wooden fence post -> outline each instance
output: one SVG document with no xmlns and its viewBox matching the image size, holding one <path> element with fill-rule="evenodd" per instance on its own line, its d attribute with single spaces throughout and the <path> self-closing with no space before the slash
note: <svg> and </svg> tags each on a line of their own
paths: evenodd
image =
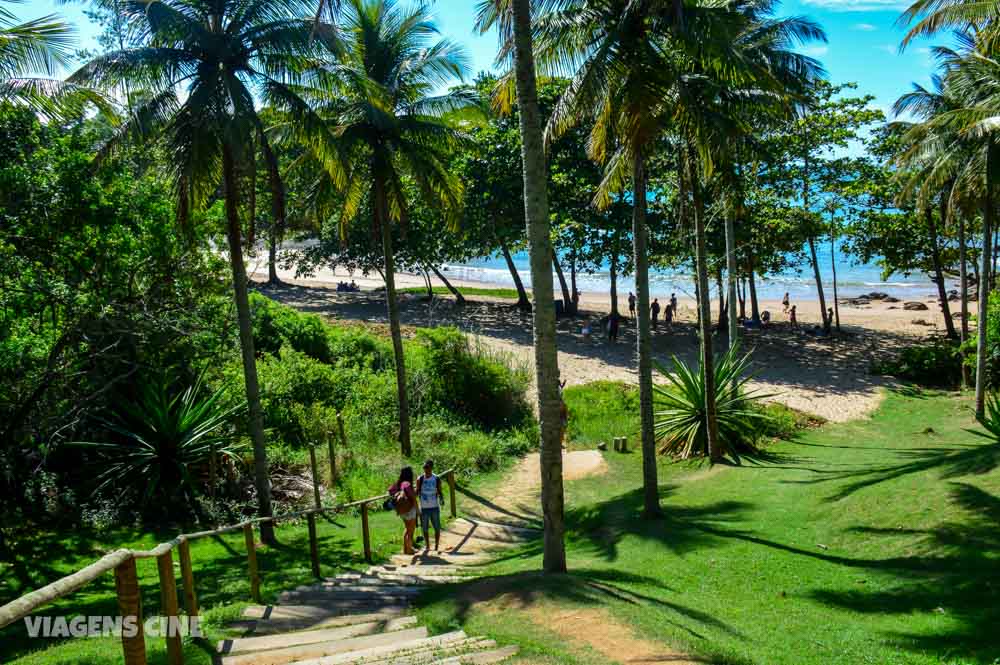
<svg viewBox="0 0 1000 665">
<path fill-rule="evenodd" d="M 260 590 L 260 581 L 256 553 L 254 533 L 253 525 L 249 523 L 244 525 L 244 535 L 247 552 L 251 597 L 256 603 L 261 603 Z"/>
<path fill-rule="evenodd" d="M 138 582 L 135 559 L 130 557 L 129 559 L 115 568 L 115 579 L 119 616 L 123 618 L 122 639 L 125 665 L 147 665 L 140 592 Z M 124 623 L 126 619 L 136 622 L 133 627 Z"/>
<path fill-rule="evenodd" d="M 317 578 L 321 578 L 316 528 L 315 514 L 309 513 L 307 516 L 309 543 L 310 555 L 313 575 Z"/>
<path fill-rule="evenodd" d="M 454 475 L 454 471 L 449 471 L 447 478 L 449 484 L 450 496 L 450 503 L 451 517 L 457 517 L 457 511 L 456 483 Z"/>
<path fill-rule="evenodd" d="M 168 550 L 157 558 L 161 600 L 161 614 L 163 618 L 167 651 L 167 662 L 171 665 L 183 665 L 182 637 L 179 631 L 179 616 L 177 589 L 173 566 L 172 550 Z"/>
<path fill-rule="evenodd" d="M 369 563 L 372 563 L 372 556 L 370 535 L 369 526 L 368 503 L 363 503 L 361 506 L 361 516 L 364 553 L 365 561 Z"/>
<path fill-rule="evenodd" d="M 186 538 L 182 538 L 179 543 L 178 549 L 186 611 L 189 618 L 198 616 L 199 612 L 195 587 L 190 549 L 190 543 Z"/>
<path fill-rule="evenodd" d="M 309 445 L 310 463 L 311 466 L 315 508 L 322 508 L 319 480 L 317 460 L 316 456 L 315 445 Z"/>
</svg>

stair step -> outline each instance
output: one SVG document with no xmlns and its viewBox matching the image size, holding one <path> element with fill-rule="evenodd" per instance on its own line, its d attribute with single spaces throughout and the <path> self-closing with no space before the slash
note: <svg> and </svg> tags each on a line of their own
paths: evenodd
<svg viewBox="0 0 1000 665">
<path fill-rule="evenodd" d="M 510 646 L 484 651 L 473 652 L 449 657 L 434 661 L 434 665 L 483 665 L 500 662 L 516 655 L 520 649 L 517 645 Z"/>
<path fill-rule="evenodd" d="M 296 665 L 346 665 L 352 663 L 364 663 L 364 665 L 381 665 L 387 663 L 394 665 L 427 662 L 434 659 L 432 655 L 428 660 L 427 656 L 446 650 L 464 649 L 463 645 L 470 645 L 480 641 L 476 639 L 471 639 L 462 631 L 452 632 L 399 644 L 383 646 L 300 661 L 296 661 Z"/>
<path fill-rule="evenodd" d="M 446 566 L 486 564 L 491 561 L 490 557 L 477 554 L 466 553 L 461 552 L 443 552 L 439 554 L 415 554 L 411 555 L 401 554 L 394 555 L 391 560 L 394 564 L 399 565 Z"/>
<path fill-rule="evenodd" d="M 249 624 L 248 633 L 254 635 L 271 635 L 285 632 L 329 628 L 374 622 L 382 622 L 401 617 L 405 608 L 395 607 L 388 607 L 379 612 L 367 613 L 345 613 L 329 608 L 300 605 L 265 606 L 253 606 L 244 612 L 244 616 L 256 616 L 242 623 Z M 263 618 L 264 610 L 270 610 L 267 619 Z"/>
<path fill-rule="evenodd" d="M 469 576 L 457 575 L 447 575 L 439 574 L 429 575 L 412 573 L 410 574 L 400 574 L 386 573 L 385 576 L 392 576 L 387 579 L 395 580 L 401 584 L 405 583 L 423 586 L 434 584 L 451 583 L 469 580 L 474 578 Z"/>
<path fill-rule="evenodd" d="M 221 661 L 222 665 L 283 665 L 309 659 L 316 659 L 337 654 L 344 654 L 382 648 L 392 648 L 397 645 L 418 643 L 427 637 L 426 626 L 390 632 L 309 644 L 300 644 L 273 649 L 223 657 Z"/>
<path fill-rule="evenodd" d="M 424 590 L 411 587 L 407 585 L 386 583 L 373 585 L 366 582 L 360 583 L 339 584 L 335 582 L 322 582 L 311 585 L 305 585 L 297 587 L 292 591 L 285 593 L 316 591 L 320 591 L 337 594 L 346 597 L 352 595 L 382 595 L 386 596 L 407 595 L 419 595 Z"/>
<path fill-rule="evenodd" d="M 363 661 L 363 665 L 427 665 L 441 659 L 469 654 L 482 650 L 491 650 L 497 646 L 493 640 L 470 638 L 465 640 L 442 645 L 434 645 L 392 654 L 387 657 L 374 660 L 367 659 Z"/>
<path fill-rule="evenodd" d="M 338 640 L 401 630 L 415 626 L 417 622 L 416 617 L 399 617 L 387 620 L 353 624 L 345 626 L 320 628 L 303 631 L 285 631 L 279 634 L 254 636 L 220 641 L 217 648 L 218 653 L 225 655 L 270 650 L 286 647 Z"/>
<path fill-rule="evenodd" d="M 456 518 L 449 526 L 449 530 L 454 529 L 465 529 L 471 527 L 475 527 L 487 530 L 516 534 L 520 534 L 528 538 L 533 538 L 541 536 L 543 532 L 540 528 L 516 525 L 487 521 L 472 517 L 467 518 Z"/>
<path fill-rule="evenodd" d="M 372 607 L 372 611 L 391 606 L 404 606 L 410 603 L 412 596 L 397 595 L 393 596 L 369 595 L 348 596 L 329 591 L 313 591 L 311 592 L 287 592 L 280 595 L 278 599 L 278 603 L 287 604 L 324 606 L 361 607 Z"/>
</svg>

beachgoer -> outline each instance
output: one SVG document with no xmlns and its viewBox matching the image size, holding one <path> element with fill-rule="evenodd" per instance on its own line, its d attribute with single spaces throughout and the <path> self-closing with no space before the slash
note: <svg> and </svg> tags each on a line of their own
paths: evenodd
<svg viewBox="0 0 1000 665">
<path fill-rule="evenodd" d="M 616 312 L 611 312 L 608 323 L 608 340 L 613 343 L 617 341 L 620 323 L 620 315 Z"/>
<path fill-rule="evenodd" d="M 668 329 L 672 327 L 671 325 L 674 317 L 674 311 L 672 306 L 668 306 L 664 313 L 664 321 L 668 328 Z"/>
<path fill-rule="evenodd" d="M 789 308 L 789 320 L 792 328 L 798 328 L 797 315 L 797 306 L 794 305 Z"/>
<path fill-rule="evenodd" d="M 678 302 L 675 294 L 672 292 L 670 300 L 670 307 L 673 311 L 673 314 L 676 315 L 678 307 Z"/>
<path fill-rule="evenodd" d="M 654 299 L 653 303 L 650 306 L 650 310 L 653 330 L 657 329 L 659 313 L 661 308 L 658 299 Z"/>
<path fill-rule="evenodd" d="M 834 319 L 834 311 L 831 306 L 827 311 L 827 328 L 828 330 L 833 323 Z"/>
<path fill-rule="evenodd" d="M 360 291 L 360 288 L 353 279 L 352 280 L 349 287 L 351 291 L 356 292 Z"/>
<path fill-rule="evenodd" d="M 440 533 L 441 529 L 440 516 L 440 507 L 444 500 L 440 480 L 433 472 L 433 460 L 427 459 L 424 464 L 423 469 L 424 473 L 417 479 L 416 490 L 419 499 L 421 527 L 425 543 L 425 551 L 430 551 L 429 526 L 433 525 L 435 537 L 435 551 L 440 551 Z"/>
<path fill-rule="evenodd" d="M 581 333 L 584 337 L 589 337 L 592 331 L 591 324 L 588 322 L 584 324 Z"/>
<path fill-rule="evenodd" d="M 636 313 L 636 297 L 633 292 L 629 292 L 628 299 L 630 318 L 635 319 Z"/>
<path fill-rule="evenodd" d="M 789 310 L 790 302 L 789 292 L 786 292 L 783 297 L 782 302 L 783 309 L 783 313 L 787 315 Z"/>
<path fill-rule="evenodd" d="M 766 326 L 770 322 L 771 316 L 769 310 L 764 310 L 760 317 L 762 326 Z"/>
<path fill-rule="evenodd" d="M 412 468 L 408 466 L 401 469 L 399 477 L 396 483 L 389 487 L 388 492 L 394 503 L 395 511 L 404 523 L 403 548 L 403 554 L 414 554 L 414 535 L 419 508 L 416 499 L 416 494 L 413 486 L 414 476 Z"/>
</svg>

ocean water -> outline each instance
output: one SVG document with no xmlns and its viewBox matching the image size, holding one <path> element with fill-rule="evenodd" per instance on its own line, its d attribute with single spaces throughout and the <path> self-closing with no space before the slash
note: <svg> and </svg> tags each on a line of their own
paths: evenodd
<svg viewBox="0 0 1000 665">
<path fill-rule="evenodd" d="M 936 288 L 923 272 L 907 276 L 894 275 L 888 280 L 882 280 L 881 268 L 873 263 L 863 264 L 846 255 L 838 247 L 836 259 L 837 287 L 839 297 L 852 297 L 876 291 L 882 292 L 901 299 L 922 299 L 936 294 Z M 811 265 L 806 261 L 797 269 L 755 280 L 760 300 L 779 300 L 787 291 L 793 300 L 814 300 L 818 298 Z M 445 266 L 448 275 L 456 278 L 513 287 L 513 281 L 502 256 L 493 258 L 481 258 L 462 264 L 449 264 Z M 694 298 L 693 270 L 650 270 L 650 290 L 652 296 L 667 297 L 674 292 L 680 297 Z M 610 286 L 607 267 L 602 265 L 602 269 L 591 274 L 577 273 L 577 285 L 582 293 L 608 293 Z M 831 249 L 828 243 L 822 243 L 817 250 L 826 298 L 832 297 L 832 278 Z M 526 286 L 531 286 L 531 276 L 527 251 L 513 255 L 514 264 Z M 618 290 L 622 296 L 635 289 L 633 277 L 618 277 Z M 562 266 L 566 280 L 570 280 L 568 260 L 563 259 Z M 715 280 L 711 278 L 711 290 L 714 298 L 716 293 Z M 948 282 L 948 289 L 957 288 L 957 284 Z"/>
</svg>

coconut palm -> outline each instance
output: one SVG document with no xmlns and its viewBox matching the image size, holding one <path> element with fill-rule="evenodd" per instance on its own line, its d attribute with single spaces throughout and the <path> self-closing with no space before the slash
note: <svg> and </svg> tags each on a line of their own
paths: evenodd
<svg viewBox="0 0 1000 665">
<path fill-rule="evenodd" d="M 38 112 L 51 116 L 57 112 L 56 100 L 73 88 L 53 78 L 57 71 L 68 62 L 73 41 L 73 32 L 71 27 L 56 16 L 48 16 L 21 23 L 6 6 L 0 5 L 0 102 L 9 102 L 29 105 Z"/>
<path fill-rule="evenodd" d="M 467 88 L 435 96 L 434 91 L 451 82 L 463 79 L 467 71 L 465 52 L 451 40 L 441 39 L 425 5 L 402 7 L 393 0 L 345 0 L 341 6 L 345 47 L 314 86 L 303 92 L 317 113 L 324 119 L 326 134 L 318 140 L 306 132 L 314 153 L 328 145 L 331 153 L 347 156 L 346 178 L 336 163 L 320 177 L 343 191 L 342 225 L 355 218 L 366 201 L 371 205 L 373 229 L 381 239 L 388 314 L 395 357 L 399 418 L 399 440 L 403 456 L 411 455 L 409 411 L 406 389 L 406 375 L 394 274 L 393 225 L 405 224 L 408 215 L 406 179 L 412 181 L 430 206 L 441 210 L 450 221 L 456 221 L 463 193 L 461 179 L 448 168 L 449 156 L 463 136 L 443 120 L 443 114 L 474 102 Z"/>
<path fill-rule="evenodd" d="M 547 194 L 547 172 L 542 130 L 542 121 L 538 103 L 530 0 L 485 0 L 480 6 L 477 27 L 484 32 L 497 24 L 501 40 L 500 62 L 512 61 L 521 137 L 525 216 L 528 236 L 533 297 L 533 334 L 541 447 L 540 459 L 544 524 L 543 569 L 552 574 L 566 571 L 564 536 L 564 499 L 562 469 L 562 446 L 561 401 L 551 265 L 552 249 Z"/>
<path fill-rule="evenodd" d="M 238 168 L 248 160 L 247 147 L 265 138 L 255 99 L 296 114 L 302 127 L 321 126 L 294 89 L 320 52 L 337 47 L 333 27 L 315 23 L 308 3 L 291 0 L 136 0 L 118 5 L 137 45 L 99 55 L 71 77 L 70 81 L 110 89 L 140 89 L 146 101 L 133 106 L 128 120 L 108 145 L 108 151 L 121 141 L 158 139 L 165 145 L 179 197 L 178 216 L 183 224 L 193 206 L 204 202 L 222 180 L 228 241 L 255 466 L 255 481 L 260 516 L 271 516 L 270 484 L 242 245 Z M 266 542 L 274 542 L 272 525 L 261 523 L 261 538 Z"/>
</svg>

